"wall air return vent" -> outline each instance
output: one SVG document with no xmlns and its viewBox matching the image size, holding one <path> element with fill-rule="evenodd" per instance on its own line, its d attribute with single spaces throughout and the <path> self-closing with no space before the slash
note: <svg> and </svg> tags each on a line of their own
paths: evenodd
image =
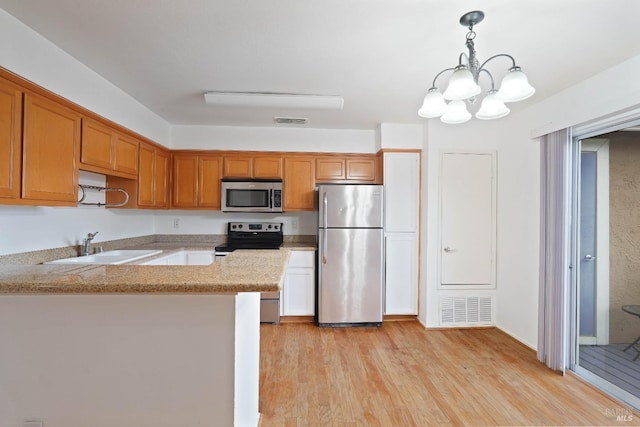
<svg viewBox="0 0 640 427">
<path fill-rule="evenodd" d="M 440 300 L 439 308 L 440 326 L 490 326 L 494 325 L 494 309 L 493 296 L 441 296 Z"/>
<path fill-rule="evenodd" d="M 307 118 L 284 117 L 274 117 L 274 121 L 279 124 L 287 124 L 300 125 L 304 125 L 308 123 L 309 119 Z"/>
</svg>

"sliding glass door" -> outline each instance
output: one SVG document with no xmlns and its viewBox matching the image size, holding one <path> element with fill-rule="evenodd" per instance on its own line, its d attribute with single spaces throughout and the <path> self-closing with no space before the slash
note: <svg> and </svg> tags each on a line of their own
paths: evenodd
<svg viewBox="0 0 640 427">
<path fill-rule="evenodd" d="M 571 340 L 570 369 L 607 392 L 635 407 L 640 409 L 640 345 L 632 344 L 640 334 L 640 165 L 640 130 L 629 125 L 603 130 L 600 134 L 577 136 L 576 141 L 575 166 L 573 193 L 574 206 L 572 266 L 573 271 L 570 304 L 572 308 L 570 322 Z M 637 306 L 638 314 L 634 314 Z"/>
</svg>

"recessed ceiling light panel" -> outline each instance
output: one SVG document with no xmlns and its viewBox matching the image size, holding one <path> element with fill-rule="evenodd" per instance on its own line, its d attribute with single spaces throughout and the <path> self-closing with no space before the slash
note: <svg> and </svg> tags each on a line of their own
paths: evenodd
<svg viewBox="0 0 640 427">
<path fill-rule="evenodd" d="M 342 110 L 344 101 L 341 96 L 270 93 L 248 92 L 205 92 L 204 97 L 206 103 L 211 106 L 229 107 L 262 108 L 303 109 L 338 110 Z"/>
</svg>

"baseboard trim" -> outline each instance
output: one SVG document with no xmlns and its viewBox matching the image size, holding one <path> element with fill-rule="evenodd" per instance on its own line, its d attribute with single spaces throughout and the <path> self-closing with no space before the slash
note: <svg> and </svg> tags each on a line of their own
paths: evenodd
<svg viewBox="0 0 640 427">
<path fill-rule="evenodd" d="M 281 316 L 280 321 L 280 323 L 313 323 L 314 321 L 314 316 Z"/>
<path fill-rule="evenodd" d="M 392 321 L 413 321 L 417 319 L 417 315 L 385 315 L 383 319 L 385 322 Z"/>
</svg>

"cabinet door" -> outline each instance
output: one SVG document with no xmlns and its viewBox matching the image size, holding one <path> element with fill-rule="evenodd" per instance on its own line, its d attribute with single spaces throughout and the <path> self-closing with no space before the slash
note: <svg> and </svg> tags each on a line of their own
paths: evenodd
<svg viewBox="0 0 640 427">
<path fill-rule="evenodd" d="M 224 177 L 237 178 L 251 178 L 253 173 L 253 161 L 252 157 L 246 156 L 224 156 L 223 175 Z"/>
<path fill-rule="evenodd" d="M 311 316 L 315 314 L 315 277 L 313 268 L 308 268 L 288 267 L 286 274 L 282 297 L 283 301 L 283 316 Z"/>
<path fill-rule="evenodd" d="M 153 206 L 155 202 L 154 195 L 155 157 L 155 151 L 154 147 L 144 144 L 140 144 L 139 153 L 138 193 L 138 205 L 141 206 L 149 207 Z"/>
<path fill-rule="evenodd" d="M 174 155 L 173 160 L 173 180 L 172 207 L 196 207 L 198 204 L 198 156 L 194 155 Z"/>
<path fill-rule="evenodd" d="M 221 209 L 221 188 L 222 158 L 219 156 L 201 156 L 199 159 L 199 181 L 198 206 L 219 210 Z"/>
<path fill-rule="evenodd" d="M 22 145 L 21 129 L 22 117 L 22 93 L 19 88 L 8 83 L 0 81 L 0 197 L 5 198 L 20 198 L 21 149 Z"/>
<path fill-rule="evenodd" d="M 283 204 L 283 211 L 313 211 L 315 207 L 315 159 L 312 157 L 303 156 L 301 157 L 288 157 L 284 159 Z"/>
<path fill-rule="evenodd" d="M 412 315 L 417 314 L 418 288 L 418 241 L 416 233 L 387 233 L 385 245 L 385 283 L 386 295 L 385 314 L 392 315 Z"/>
<path fill-rule="evenodd" d="M 75 205 L 77 201 L 78 183 L 78 174 L 81 127 L 81 116 L 77 113 L 43 97 L 31 94 L 25 94 L 24 111 L 23 154 L 23 168 L 22 193 L 24 198 L 36 200 L 70 202 L 65 204 Z"/>
<path fill-rule="evenodd" d="M 81 162 L 82 164 L 100 167 L 107 169 L 113 169 L 115 162 L 115 153 L 113 145 L 115 137 L 114 131 L 109 127 L 103 124 L 83 117 L 82 122 Z"/>
<path fill-rule="evenodd" d="M 253 158 L 253 178 L 282 178 L 282 165 L 283 161 L 281 157 L 273 156 L 257 156 Z"/>
<path fill-rule="evenodd" d="M 383 173 L 385 212 L 385 232 L 406 232 L 411 233 L 418 232 L 420 195 L 420 153 L 384 153 L 383 165 L 384 169 Z"/>
<path fill-rule="evenodd" d="M 355 158 L 346 160 L 346 179 L 350 180 L 367 181 L 374 182 L 376 178 L 376 167 L 375 158 Z"/>
<path fill-rule="evenodd" d="M 345 159 L 331 157 L 323 158 L 316 158 L 316 181 L 320 182 L 324 181 L 343 180 L 346 178 L 346 169 Z"/>
<path fill-rule="evenodd" d="M 138 172 L 138 164 L 139 142 L 134 139 L 124 135 L 118 134 L 114 142 L 115 146 L 115 157 L 114 168 L 116 171 L 137 176 Z"/>
<path fill-rule="evenodd" d="M 168 151 L 156 149 L 155 154 L 155 174 L 154 197 L 155 201 L 154 205 L 157 207 L 169 207 L 169 173 L 170 155 Z"/>
</svg>

